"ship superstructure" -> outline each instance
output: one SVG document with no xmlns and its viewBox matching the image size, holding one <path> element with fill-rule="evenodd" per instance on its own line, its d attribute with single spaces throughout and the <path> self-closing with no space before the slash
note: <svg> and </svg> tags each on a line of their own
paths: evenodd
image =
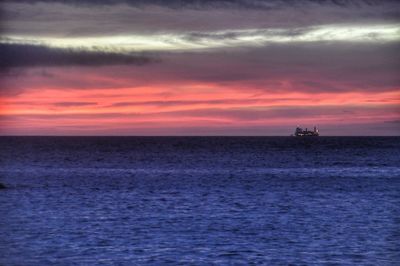
<svg viewBox="0 0 400 266">
<path fill-rule="evenodd" d="M 307 136 L 319 136 L 319 132 L 316 126 L 315 125 L 313 131 L 309 130 L 306 127 L 304 131 L 301 127 L 297 126 L 295 131 L 294 136 L 298 137 Z"/>
</svg>

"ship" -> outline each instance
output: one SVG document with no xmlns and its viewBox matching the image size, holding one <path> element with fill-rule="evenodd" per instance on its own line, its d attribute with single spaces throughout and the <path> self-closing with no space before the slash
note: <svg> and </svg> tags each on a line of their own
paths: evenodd
<svg viewBox="0 0 400 266">
<path fill-rule="evenodd" d="M 312 131 L 307 129 L 307 127 L 304 131 L 301 127 L 297 126 L 295 131 L 294 136 L 298 137 L 309 136 L 319 136 L 319 132 L 316 126 L 314 126 L 314 130 Z"/>
</svg>

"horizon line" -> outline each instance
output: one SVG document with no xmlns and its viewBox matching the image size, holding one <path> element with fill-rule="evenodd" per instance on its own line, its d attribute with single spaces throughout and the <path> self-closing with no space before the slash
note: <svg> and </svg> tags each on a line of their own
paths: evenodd
<svg viewBox="0 0 400 266">
<path fill-rule="evenodd" d="M 299 137 L 288 135 L 0 135 L 0 139 L 2 137 L 229 137 L 233 137 L 231 138 L 238 137 L 278 137 L 299 138 L 310 138 L 308 137 Z M 326 135 L 322 136 L 315 137 L 313 138 L 336 137 L 400 137 L 400 135 Z"/>
</svg>

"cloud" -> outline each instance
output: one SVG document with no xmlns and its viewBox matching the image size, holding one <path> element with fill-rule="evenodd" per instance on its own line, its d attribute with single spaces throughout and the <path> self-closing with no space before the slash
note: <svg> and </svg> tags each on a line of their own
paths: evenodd
<svg viewBox="0 0 400 266">
<path fill-rule="evenodd" d="M 53 48 L 39 45 L 21 44 L 0 43 L 0 70 L 4 70 L 16 67 L 34 67 L 41 66 L 45 67 L 52 66 L 90 66 L 92 67 L 108 65 L 134 65 L 139 66 L 151 63 L 156 61 L 156 59 L 145 55 L 122 54 L 96 51 L 89 51 L 73 49 L 69 49 Z"/>
<path fill-rule="evenodd" d="M 133 67 L 129 65 L 120 65 L 97 67 L 77 67 L 73 68 L 55 67 L 43 71 L 27 69 L 24 75 L 20 74 L 19 78 L 2 76 L 2 90 L 15 91 L 28 90 L 42 90 L 43 88 L 87 90 L 94 89 L 109 89 L 128 88 L 139 91 L 161 89 L 170 93 L 182 93 L 210 88 L 216 96 L 225 91 L 235 91 L 272 93 L 294 92 L 321 93 L 334 92 L 338 93 L 347 92 L 381 92 L 398 90 L 400 86 L 400 79 L 398 74 L 400 69 L 399 43 L 382 44 L 328 44 L 314 44 L 269 45 L 265 47 L 246 49 L 234 49 L 201 53 L 160 53 L 162 61 L 156 64 L 150 64 L 145 67 Z"/>
<path fill-rule="evenodd" d="M 61 114 L 59 113 L 33 114 L 22 114 L 0 115 L 0 120 L 10 120 L 14 118 L 49 120 L 65 119 L 70 120 L 81 119 L 96 120 L 100 121 L 103 119 L 130 119 L 140 121 L 147 121 L 152 124 L 152 118 L 162 119 L 160 120 L 177 119 L 191 121 L 191 119 L 225 119 L 231 121 L 253 122 L 260 121 L 267 121 L 271 119 L 284 121 L 288 119 L 316 119 L 314 120 L 345 119 L 352 122 L 357 117 L 369 119 L 377 118 L 390 115 L 399 117 L 399 106 L 392 104 L 384 105 L 372 105 L 368 106 L 350 105 L 307 106 L 309 105 L 295 106 L 278 106 L 274 107 L 252 108 L 192 108 L 186 110 L 144 113 L 138 112 L 110 112 Z"/>
<path fill-rule="evenodd" d="M 97 102 L 81 102 L 73 101 L 69 101 L 67 102 L 56 102 L 52 104 L 53 106 L 60 107 L 75 107 L 88 106 L 97 105 Z"/>
<path fill-rule="evenodd" d="M 396 124 L 400 125 L 400 120 L 390 120 L 388 121 L 384 121 L 384 123 L 395 124 Z"/>
<path fill-rule="evenodd" d="M 222 118 L 234 121 L 241 121 L 245 122 L 254 121 L 266 121 L 270 119 L 281 120 L 283 121 L 287 119 L 313 119 L 317 121 L 333 119 L 343 119 L 350 120 L 358 116 L 362 117 L 367 115 L 370 120 L 375 116 L 391 114 L 398 116 L 399 109 L 398 105 L 371 106 L 333 106 L 308 106 L 305 105 L 301 106 L 272 107 L 258 108 L 228 108 L 222 109 L 218 108 L 200 109 L 186 110 L 182 111 L 166 112 L 165 114 L 178 117 L 215 118 Z"/>
<path fill-rule="evenodd" d="M 65 4 L 80 6 L 100 6 L 124 4 L 141 7 L 139 6 L 153 5 L 171 8 L 192 8 L 196 9 L 201 8 L 234 8 L 257 9 L 275 9 L 287 6 L 312 5 L 331 6 L 335 6 L 343 8 L 350 7 L 376 6 L 382 5 L 382 0 L 360 0 L 356 1 L 346 0 L 305 0 L 300 2 L 293 0 L 66 0 L 5 0 L 5 2 L 28 3 L 32 4 L 41 2 L 46 3 L 53 3 L 57 2 Z M 385 2 L 397 3 L 395 0 L 386 0 Z"/>
<path fill-rule="evenodd" d="M 0 115 L 0 121 L 3 125 L 0 134 L 25 134 L 29 131 L 33 134 L 79 134 L 83 128 L 85 132 L 89 134 L 156 134 L 190 134 L 211 135 L 216 134 L 229 135 L 264 134 L 289 135 L 292 131 L 294 126 L 299 123 L 305 126 L 319 125 L 324 135 L 334 134 L 338 135 L 342 134 L 377 134 L 377 131 L 370 129 L 372 125 L 382 126 L 378 134 L 398 135 L 398 123 L 386 123 L 382 121 L 399 121 L 399 107 L 393 104 L 389 105 L 342 105 L 310 106 L 304 105 L 255 108 L 194 108 L 185 110 L 158 112 L 106 112 L 102 111 L 91 113 L 84 112 L 64 113 L 59 112 L 4 114 Z M 362 125 L 364 123 L 370 126 L 362 129 L 354 125 Z M 342 125 L 353 125 L 351 130 L 346 131 L 346 126 L 342 128 Z"/>
<path fill-rule="evenodd" d="M 338 25 L 330 25 L 310 27 L 286 29 L 261 29 L 229 30 L 213 32 L 196 32 L 141 34 L 132 34 L 117 36 L 114 35 L 76 38 L 77 37 L 44 37 L 40 36 L 32 37 L 14 37 L 10 36 L 4 37 L 3 43 L 10 44 L 15 44 L 33 45 L 39 43 L 55 48 L 70 49 L 85 49 L 89 51 L 95 47 L 95 52 L 112 53 L 130 53 L 140 51 L 155 51 L 159 52 L 168 51 L 181 52 L 195 50 L 205 50 L 205 51 L 230 48 L 235 47 L 263 47 L 271 44 L 310 43 L 379 43 L 400 42 L 400 36 L 398 33 L 400 29 L 400 24 L 365 25 L 361 29 L 359 25 Z"/>
<path fill-rule="evenodd" d="M 143 106 L 147 106 L 170 107 L 185 106 L 208 105 L 252 105 L 257 104 L 264 105 L 269 103 L 286 102 L 302 100 L 302 98 L 284 98 L 264 99 L 258 98 L 260 99 L 234 99 L 212 100 L 214 99 L 208 100 L 182 100 L 150 101 L 123 102 L 116 102 L 108 107 L 124 107 Z"/>
<path fill-rule="evenodd" d="M 295 124 L 299 121 L 339 122 L 398 121 L 399 110 L 393 106 L 400 86 L 399 72 L 400 68 L 400 1 L 292 0 L 135 0 L 29 0 L 5 1 L 0 3 L 0 76 L 1 82 L 0 93 L 5 95 L 2 122 L 6 122 L 9 129 L 14 126 L 24 131 L 57 128 L 85 128 L 90 124 L 95 128 L 113 130 L 127 128 L 127 132 L 146 132 L 131 130 L 145 127 L 154 129 L 180 127 L 197 132 L 200 126 L 207 135 L 209 127 L 251 128 L 258 130 L 272 124 Z M 157 55 L 136 52 L 142 50 L 157 51 Z M 388 126 L 399 125 L 394 123 L 381 123 Z M 231 131 L 221 128 L 221 133 Z"/>
<path fill-rule="evenodd" d="M 360 26 L 379 24 L 392 24 L 398 22 L 400 17 L 400 1 L 339 1 L 303 1 L 253 1 L 249 0 L 225 1 L 132 1 L 83 1 L 4 1 L 0 4 L 1 14 L 1 30 L 5 36 L 30 36 L 63 37 L 102 36 L 117 35 L 121 36 L 169 33 L 195 32 L 199 35 L 203 32 L 220 32 L 250 29 L 295 29 L 301 27 L 307 27 L 336 24 Z"/>
</svg>

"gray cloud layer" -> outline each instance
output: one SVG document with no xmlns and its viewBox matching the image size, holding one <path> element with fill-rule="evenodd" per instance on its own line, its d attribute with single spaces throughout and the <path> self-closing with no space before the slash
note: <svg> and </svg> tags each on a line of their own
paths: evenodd
<svg viewBox="0 0 400 266">
<path fill-rule="evenodd" d="M 272 1 L 239 0 L 235 1 L 220 0 L 214 1 L 185 1 L 181 0 L 163 1 L 150 0 L 130 1 L 99 0 L 91 1 L 87 0 L 79 1 L 46 1 L 6 1 L 0 4 L 2 16 L 0 25 L 3 34 L 14 35 L 71 36 L 93 36 L 144 33 L 152 34 L 156 32 L 212 31 L 242 29 L 295 28 L 327 24 L 346 23 L 360 24 L 396 22 L 400 21 L 400 1 L 379 1 L 375 0 L 355 1 L 284 1 L 280 0 Z"/>
<path fill-rule="evenodd" d="M 187 86 L 191 84 L 197 84 L 226 87 L 232 89 L 242 90 L 285 92 L 289 91 L 302 92 L 335 92 L 358 91 L 380 92 L 397 90 L 400 83 L 399 75 L 400 65 L 400 44 L 396 43 L 384 44 L 316 44 L 270 45 L 266 47 L 247 49 L 235 49 L 205 53 L 164 53 L 159 56 L 163 59 L 159 63 L 146 65 L 146 67 L 116 66 L 108 66 L 92 68 L 71 68 L 65 71 L 58 68 L 48 68 L 41 72 L 28 70 L 15 79 L 16 72 L 10 72 L 8 76 L 4 76 L 2 90 L 18 92 L 26 89 L 26 83 L 31 89 L 43 87 L 86 89 L 95 88 L 111 89 L 124 88 L 133 88 L 143 86 L 163 86 L 167 88 Z M 101 81 L 91 78 L 84 77 L 102 77 Z M 35 64 L 39 65 L 43 60 L 39 59 Z M 23 65 L 21 57 L 19 67 Z M 85 76 L 80 75 L 84 70 Z"/>
<path fill-rule="evenodd" d="M 129 55 L 114 53 L 110 53 L 91 51 L 64 49 L 57 49 L 44 46 L 36 45 L 18 44 L 0 43 L 0 70 L 16 67 L 54 66 L 91 66 L 114 65 L 143 65 L 156 61 L 152 58 L 144 55 Z"/>
<path fill-rule="evenodd" d="M 329 5 L 341 7 L 350 7 L 375 6 L 384 4 L 382 0 L 305 0 L 301 1 L 295 0 L 5 0 L 5 2 L 36 3 L 40 2 L 53 3 L 58 2 L 64 4 L 83 6 L 89 5 L 92 6 L 126 4 L 134 6 L 157 5 L 172 8 L 202 8 L 213 7 L 211 8 L 219 7 L 224 8 L 228 7 L 239 8 L 267 8 L 265 9 L 280 8 L 286 6 L 299 6 L 315 4 L 318 5 Z M 396 3 L 396 0 L 384 0 L 387 2 Z"/>
<path fill-rule="evenodd" d="M 3 91 L 22 91 L 28 82 L 32 88 L 46 85 L 81 89 L 94 87 L 105 88 L 133 87 L 154 84 L 182 84 L 195 82 L 268 91 L 271 87 L 276 91 L 310 91 L 314 92 L 373 91 L 386 91 L 398 88 L 400 81 L 398 77 L 400 66 L 399 42 L 352 43 L 351 39 L 345 43 L 337 43 L 328 41 L 307 43 L 275 44 L 266 44 L 256 47 L 225 48 L 218 51 L 187 53 L 161 53 L 163 62 L 159 64 L 150 64 L 145 68 L 132 68 L 128 66 L 146 64 L 159 60 L 145 55 L 129 55 L 113 53 L 114 46 L 107 52 L 49 48 L 45 46 L 7 43 L 0 44 L 0 69 L 36 66 L 100 66 L 127 65 L 121 68 L 86 70 L 88 74 L 99 73 L 109 79 L 99 82 L 81 78 L 77 80 L 64 76 L 42 77 L 34 78 L 28 75 L 15 82 L 15 71 L 3 78 Z M 346 26 L 349 22 L 363 25 L 378 24 L 388 21 L 400 22 L 400 2 L 396 1 L 253 1 L 249 0 L 225 1 L 116 1 L 112 0 L 78 1 L 44 1 L 3 1 L 0 5 L 4 15 L 1 19 L 4 35 L 26 36 L 27 40 L 32 36 L 65 36 L 74 38 L 78 36 L 108 36 L 129 33 L 132 38 L 138 37 L 137 33 L 171 32 L 184 33 L 184 39 L 197 43 L 206 43 L 212 41 L 236 40 L 240 29 L 250 29 L 267 34 L 272 28 L 281 28 L 283 37 L 303 34 L 302 26 L 335 23 Z M 214 5 L 235 7 L 235 11 L 219 8 L 203 9 Z M 90 6 L 90 8 L 81 8 L 77 5 Z M 212 30 L 223 30 L 213 34 Z M 267 8 L 254 8 L 262 6 Z"/>
<path fill-rule="evenodd" d="M 345 106 L 341 105 L 321 106 L 312 106 L 302 105 L 304 106 L 284 107 L 272 107 L 249 110 L 251 109 L 226 108 L 222 109 L 218 108 L 205 108 L 176 111 L 172 111 L 149 113 L 140 113 L 136 112 L 126 113 L 113 112 L 95 113 L 88 113 L 60 114 L 56 113 L 52 114 L 37 114 L 7 115 L 0 115 L 0 120 L 6 120 L 12 117 L 43 119 L 73 119 L 77 118 L 82 119 L 105 118 L 143 118 L 160 117 L 165 118 L 184 117 L 205 118 L 216 117 L 220 118 L 231 119 L 237 121 L 256 121 L 274 118 L 299 118 L 312 117 L 317 118 L 321 116 L 330 116 L 334 117 L 339 116 L 343 117 L 347 116 L 349 117 L 367 112 L 373 113 L 378 116 L 381 114 L 392 113 L 398 113 L 400 107 L 396 105 L 372 106 Z"/>
</svg>

